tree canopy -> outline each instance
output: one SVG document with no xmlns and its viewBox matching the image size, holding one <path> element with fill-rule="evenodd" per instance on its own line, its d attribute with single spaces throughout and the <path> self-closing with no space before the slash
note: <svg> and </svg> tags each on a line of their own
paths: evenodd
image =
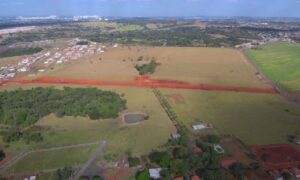
<svg viewBox="0 0 300 180">
<path fill-rule="evenodd" d="M 104 91 L 93 88 L 67 88 L 67 87 L 61 90 L 50 88 L 36 88 L 29 90 L 21 90 L 0 92 L 0 123 L 15 126 L 25 127 L 34 123 L 44 116 L 54 113 L 59 117 L 68 116 L 77 116 L 88 117 L 91 119 L 110 118 L 114 118 L 118 117 L 118 112 L 126 108 L 126 101 L 120 97 L 117 93 L 109 91 Z"/>
</svg>

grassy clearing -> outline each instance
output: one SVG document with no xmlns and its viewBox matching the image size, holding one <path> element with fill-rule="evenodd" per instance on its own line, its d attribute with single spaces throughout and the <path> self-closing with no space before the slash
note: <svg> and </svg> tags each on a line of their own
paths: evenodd
<svg viewBox="0 0 300 180">
<path fill-rule="evenodd" d="M 287 135 L 294 134 L 300 135 L 300 114 L 299 108 L 292 105 L 277 95 L 259 94 L 234 93 L 230 92 L 211 92 L 201 91 L 179 90 L 162 90 L 164 95 L 180 94 L 183 98 L 185 102 L 177 103 L 170 99 L 170 96 L 167 96 L 171 104 L 181 120 L 190 127 L 192 125 L 202 121 L 211 123 L 218 129 L 227 134 L 231 134 L 239 138 L 247 144 L 266 144 L 287 142 Z"/>
<path fill-rule="evenodd" d="M 10 154 L 15 154 L 25 148 L 31 148 L 36 149 L 48 147 L 85 143 L 103 140 L 107 140 L 107 144 L 103 156 L 117 157 L 129 151 L 139 155 L 150 152 L 153 149 L 166 143 L 169 138 L 171 133 L 175 132 L 175 128 L 163 110 L 150 89 L 136 88 L 100 88 L 106 90 L 112 90 L 124 95 L 124 97 L 127 101 L 128 109 L 124 112 L 143 112 L 149 115 L 149 119 L 138 124 L 130 125 L 124 125 L 120 118 L 115 119 L 91 120 L 87 118 L 77 117 L 65 117 L 61 119 L 53 115 L 45 117 L 35 124 L 48 130 L 42 131 L 44 141 L 39 143 L 35 143 L 27 145 L 20 142 L 11 144 L 6 150 L 8 152 L 13 152 Z M 40 85 L 25 85 L 11 84 L 1 88 L 3 90 L 10 90 L 21 87 L 25 89 L 35 87 Z M 57 88 L 61 88 L 64 86 L 54 86 Z M 16 147 L 21 147 L 17 149 Z M 48 158 L 44 160 L 47 161 Z"/>
<path fill-rule="evenodd" d="M 280 86 L 284 88 L 293 92 L 300 91 L 300 69 L 299 71 L 300 63 L 300 45 L 298 44 L 276 43 L 264 46 L 263 46 L 257 50 L 249 50 L 248 53 L 259 67 L 265 72 L 267 76 Z"/>
<path fill-rule="evenodd" d="M 7 172 L 7 173 L 12 174 L 16 172 L 18 173 L 33 172 L 41 170 L 60 168 L 68 166 L 72 166 L 81 165 L 85 163 L 96 150 L 96 149 L 100 147 L 97 145 L 93 145 L 93 146 L 81 148 L 76 148 L 63 150 L 53 151 L 43 152 L 39 152 L 31 153 L 22 159 L 16 164 L 11 167 Z"/>
</svg>

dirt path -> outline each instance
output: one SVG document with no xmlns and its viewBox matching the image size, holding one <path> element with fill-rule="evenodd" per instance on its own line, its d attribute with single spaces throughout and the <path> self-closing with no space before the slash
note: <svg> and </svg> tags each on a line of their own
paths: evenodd
<svg viewBox="0 0 300 180">
<path fill-rule="evenodd" d="M 95 162 L 100 155 L 103 150 L 104 149 L 106 145 L 106 141 L 103 141 L 99 143 L 100 147 L 98 149 L 90 158 L 81 168 L 72 179 L 76 180 L 80 178 L 85 172 L 92 163 Z"/>
<path fill-rule="evenodd" d="M 247 60 L 256 70 L 260 75 L 261 76 L 262 76 L 264 81 L 270 85 L 283 97 L 289 101 L 295 104 L 300 106 L 300 97 L 298 97 L 281 88 L 266 75 L 256 64 L 252 59 L 247 53 L 244 49 L 243 51 L 242 51 Z"/>
<path fill-rule="evenodd" d="M 105 86 L 129 87 L 138 87 L 159 88 L 183 89 L 199 90 L 214 91 L 224 91 L 235 92 L 250 93 L 254 93 L 275 94 L 280 92 L 275 88 L 267 88 L 249 87 L 227 86 L 223 86 L 204 84 L 195 84 L 184 82 L 179 81 L 163 80 L 159 80 L 151 79 L 146 76 L 139 76 L 136 81 L 128 82 L 122 82 L 102 81 L 83 79 L 79 80 L 75 79 L 65 79 L 49 77 L 42 77 L 35 79 L 15 79 L 5 80 L 4 84 L 10 83 L 33 84 L 57 84 L 78 85 L 82 85 Z"/>
</svg>

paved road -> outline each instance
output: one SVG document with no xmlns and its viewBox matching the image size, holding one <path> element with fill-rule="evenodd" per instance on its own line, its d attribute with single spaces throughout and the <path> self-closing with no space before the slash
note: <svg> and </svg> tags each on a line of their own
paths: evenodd
<svg viewBox="0 0 300 180">
<path fill-rule="evenodd" d="M 103 150 L 104 149 L 106 145 L 106 141 L 103 141 L 99 143 L 100 145 L 100 147 L 98 149 L 90 158 L 81 168 L 72 179 L 77 180 L 81 177 L 92 163 L 95 162 L 100 155 Z"/>
<path fill-rule="evenodd" d="M 102 141 L 98 142 L 94 142 L 82 144 L 78 144 L 65 146 L 54 147 L 42 149 L 34 150 L 24 150 L 14 157 L 0 166 L 0 175 L 13 165 L 26 156 L 31 153 L 40 152 L 55 151 L 67 149 L 83 147 L 88 147 L 90 146 L 99 144 L 100 146 L 104 148 L 103 145 L 103 143 L 105 147 L 106 141 Z"/>
</svg>

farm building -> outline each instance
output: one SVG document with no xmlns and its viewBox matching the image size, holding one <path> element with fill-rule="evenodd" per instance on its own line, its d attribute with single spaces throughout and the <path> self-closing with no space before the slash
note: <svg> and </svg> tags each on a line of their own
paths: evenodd
<svg viewBox="0 0 300 180">
<path fill-rule="evenodd" d="M 194 131 L 201 130 L 209 128 L 212 128 L 212 125 L 207 123 L 201 123 L 203 124 L 193 125 L 192 127 Z"/>
<path fill-rule="evenodd" d="M 160 173 L 162 169 L 160 168 L 157 168 L 153 169 L 149 169 L 149 173 L 151 178 L 155 179 L 159 179 L 160 177 Z"/>
</svg>

